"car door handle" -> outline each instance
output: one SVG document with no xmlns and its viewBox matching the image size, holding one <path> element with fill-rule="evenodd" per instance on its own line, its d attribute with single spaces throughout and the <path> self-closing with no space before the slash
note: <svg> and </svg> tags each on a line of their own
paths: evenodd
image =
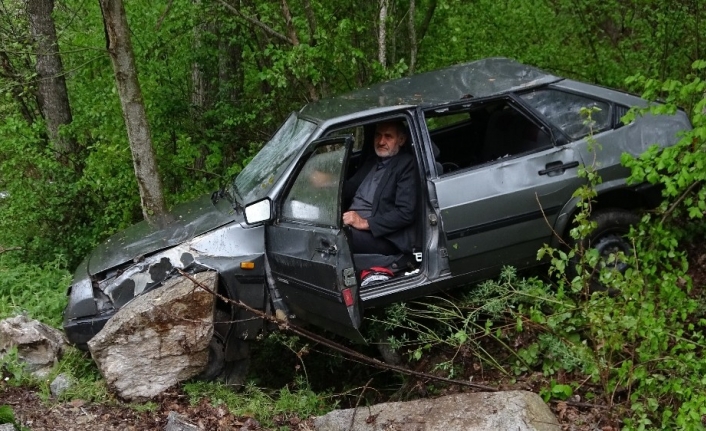
<svg viewBox="0 0 706 431">
<path fill-rule="evenodd" d="M 561 161 L 557 161 L 555 162 L 550 162 L 545 165 L 545 169 L 538 171 L 538 175 L 547 175 L 551 176 L 558 175 L 564 172 L 565 170 L 577 167 L 579 166 L 579 162 L 575 161 L 564 163 Z"/>
<path fill-rule="evenodd" d="M 336 244 L 332 244 L 327 240 L 321 240 L 321 247 L 317 247 L 315 250 L 318 252 L 324 253 L 326 254 L 333 255 L 337 254 L 337 248 Z"/>
</svg>

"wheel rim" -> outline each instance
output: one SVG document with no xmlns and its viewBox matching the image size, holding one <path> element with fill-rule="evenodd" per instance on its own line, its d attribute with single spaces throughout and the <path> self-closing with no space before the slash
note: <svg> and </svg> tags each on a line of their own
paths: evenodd
<svg viewBox="0 0 706 431">
<path fill-rule="evenodd" d="M 621 252 L 626 256 L 630 254 L 632 250 L 630 243 L 623 237 L 621 233 L 614 232 L 602 235 L 593 243 L 593 248 L 597 250 L 601 259 L 600 264 L 602 268 L 611 268 L 623 273 L 628 267 L 627 263 L 616 260 L 612 262 L 608 262 L 611 255 L 616 255 Z"/>
</svg>

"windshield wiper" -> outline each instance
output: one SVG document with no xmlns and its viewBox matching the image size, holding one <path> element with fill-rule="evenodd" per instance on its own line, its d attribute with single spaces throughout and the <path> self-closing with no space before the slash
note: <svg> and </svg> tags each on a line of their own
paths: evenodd
<svg viewBox="0 0 706 431">
<path fill-rule="evenodd" d="M 243 210 L 243 206 L 240 202 L 242 201 L 242 197 L 239 192 L 236 184 L 234 179 L 229 186 L 225 187 L 226 194 L 228 195 L 229 199 L 233 206 L 236 212 Z M 232 185 L 232 189 L 233 195 L 229 192 Z"/>
<path fill-rule="evenodd" d="M 218 190 L 213 192 L 211 196 L 212 203 L 215 205 L 221 198 L 225 197 L 232 205 L 233 209 L 237 212 L 243 208 L 238 199 L 240 196 L 237 189 L 237 186 L 234 182 L 229 185 L 225 185 Z M 232 192 L 230 191 L 232 186 Z"/>
</svg>

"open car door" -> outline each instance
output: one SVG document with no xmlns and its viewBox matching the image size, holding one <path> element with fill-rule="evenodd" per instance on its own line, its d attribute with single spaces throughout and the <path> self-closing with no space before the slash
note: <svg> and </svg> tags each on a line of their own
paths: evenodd
<svg viewBox="0 0 706 431">
<path fill-rule="evenodd" d="M 310 323 L 355 340 L 363 340 L 358 330 L 361 324 L 362 312 L 360 306 L 358 282 L 346 235 L 342 227 L 341 198 L 342 184 L 348 157 L 353 143 L 351 136 L 324 139 L 314 142 L 300 161 L 287 188 L 278 200 L 275 221 L 266 227 L 266 251 L 275 285 L 294 318 L 293 323 L 300 321 Z"/>
</svg>

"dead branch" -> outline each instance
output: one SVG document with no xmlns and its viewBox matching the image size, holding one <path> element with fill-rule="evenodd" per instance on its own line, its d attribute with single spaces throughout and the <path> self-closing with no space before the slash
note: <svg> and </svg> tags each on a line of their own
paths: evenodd
<svg viewBox="0 0 706 431">
<path fill-rule="evenodd" d="M 352 414 L 351 417 L 348 429 L 348 431 L 352 431 L 355 419 L 355 418 L 360 401 L 361 400 L 363 396 L 365 391 L 372 382 L 374 380 L 371 378 L 364 386 L 356 401 L 356 403 Z"/>
<path fill-rule="evenodd" d="M 251 307 L 239 300 L 233 300 L 217 293 L 207 286 L 197 280 L 191 275 L 177 268 L 179 273 L 201 288 L 227 303 L 232 304 L 278 326 L 280 330 L 284 330 L 292 332 L 297 335 L 302 336 L 361 362 L 381 369 L 385 369 L 420 378 L 432 380 L 469 387 L 483 391 L 490 392 L 499 392 L 497 388 L 492 387 L 460 380 L 450 379 L 407 369 L 403 367 L 385 363 L 379 360 L 367 356 L 357 351 L 335 342 L 295 325 L 290 324 L 287 320 L 281 320 L 274 316 L 266 314 L 260 310 Z"/>
<path fill-rule="evenodd" d="M 569 246 L 566 242 L 563 237 L 556 232 L 553 227 L 550 223 L 544 211 L 540 201 L 538 195 L 535 191 L 535 197 L 545 222 L 552 232 L 553 236 L 555 236 L 561 244 L 567 247 L 569 247 Z"/>
</svg>

